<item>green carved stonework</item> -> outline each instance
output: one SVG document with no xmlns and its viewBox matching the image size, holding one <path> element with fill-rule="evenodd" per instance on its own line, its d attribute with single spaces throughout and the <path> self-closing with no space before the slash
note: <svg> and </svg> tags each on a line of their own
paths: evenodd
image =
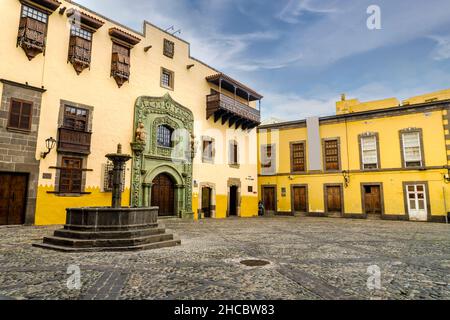
<svg viewBox="0 0 450 320">
<path fill-rule="evenodd" d="M 151 187 L 153 179 L 158 175 L 162 173 L 168 174 L 172 179 L 175 185 L 175 212 L 180 217 L 192 217 L 192 158 L 194 154 L 193 145 L 193 116 L 192 112 L 172 99 L 170 95 L 166 94 L 162 97 L 139 97 L 135 103 L 134 126 L 135 135 L 131 144 L 133 151 L 132 183 L 131 206 L 136 207 L 151 206 Z M 161 125 L 165 125 L 173 129 L 173 148 L 157 145 L 157 128 Z"/>
</svg>

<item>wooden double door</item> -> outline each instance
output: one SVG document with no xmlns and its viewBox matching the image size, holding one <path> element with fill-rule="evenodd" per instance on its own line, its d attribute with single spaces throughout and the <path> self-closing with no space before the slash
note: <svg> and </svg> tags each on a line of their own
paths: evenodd
<svg viewBox="0 0 450 320">
<path fill-rule="evenodd" d="M 2 173 L 0 171 L 0 225 L 15 225 L 24 224 L 25 220 L 26 198 L 27 192 L 28 178 L 28 174 Z"/>
<path fill-rule="evenodd" d="M 158 216 L 175 216 L 175 191 L 174 184 L 170 176 L 164 173 L 163 173 L 154 178 L 152 183 L 151 200 L 151 206 L 159 206 Z"/>
<path fill-rule="evenodd" d="M 300 212 L 304 213 L 308 211 L 307 198 L 307 187 L 305 186 L 293 186 L 292 189 L 292 193 L 291 197 L 292 197 L 293 212 Z"/>
<path fill-rule="evenodd" d="M 266 213 L 276 213 L 276 201 L 277 203 L 276 194 L 276 187 L 274 186 L 263 186 L 262 190 L 263 192 L 262 196 L 264 208 Z"/>
<path fill-rule="evenodd" d="M 339 186 L 326 186 L 325 189 L 325 193 L 326 209 L 327 213 L 332 214 L 337 214 L 341 215 L 343 212 L 343 205 L 342 186 L 338 185 Z"/>
</svg>

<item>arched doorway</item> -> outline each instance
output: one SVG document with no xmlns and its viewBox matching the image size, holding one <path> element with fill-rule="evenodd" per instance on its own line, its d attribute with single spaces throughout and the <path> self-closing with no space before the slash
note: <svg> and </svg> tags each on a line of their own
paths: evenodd
<svg viewBox="0 0 450 320">
<path fill-rule="evenodd" d="M 159 206 L 159 216 L 175 216 L 175 198 L 174 183 L 172 179 L 167 173 L 162 173 L 155 177 L 152 183 L 151 200 L 151 206 Z"/>
</svg>

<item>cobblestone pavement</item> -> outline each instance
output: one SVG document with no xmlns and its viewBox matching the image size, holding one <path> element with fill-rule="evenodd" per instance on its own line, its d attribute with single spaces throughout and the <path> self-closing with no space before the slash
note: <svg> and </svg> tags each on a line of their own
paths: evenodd
<svg viewBox="0 0 450 320">
<path fill-rule="evenodd" d="M 296 217 L 263 218 L 193 221 L 163 220 L 166 227 L 181 238 L 183 244 L 179 247 L 128 253 L 61 253 L 33 247 L 32 243 L 41 240 L 42 236 L 51 234 L 56 227 L 0 227 L 0 299 L 450 299 L 450 226 L 444 224 Z M 68 290 L 67 285 L 67 267 L 74 264 L 81 269 L 81 289 Z M 367 268 L 372 265 L 379 266 L 381 273 L 381 288 L 370 290 L 367 285 L 368 277 Z M 251 267 L 240 264 L 243 259 L 262 259 L 270 262 L 267 266 Z"/>
</svg>

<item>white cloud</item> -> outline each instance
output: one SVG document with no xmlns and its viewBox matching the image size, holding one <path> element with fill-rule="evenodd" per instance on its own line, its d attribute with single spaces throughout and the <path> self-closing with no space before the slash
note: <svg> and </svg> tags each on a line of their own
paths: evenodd
<svg viewBox="0 0 450 320">
<path fill-rule="evenodd" d="M 438 61 L 450 59 L 450 37 L 434 36 L 430 36 L 430 38 L 434 40 L 437 44 L 435 49 L 434 49 L 432 53 L 432 57 L 433 59 Z"/>
<path fill-rule="evenodd" d="M 310 0 L 289 0 L 288 2 L 276 16 L 279 19 L 287 23 L 296 24 L 300 22 L 301 17 L 305 12 L 316 13 L 332 13 L 337 11 L 337 8 L 330 5 L 330 1 L 314 1 L 314 3 Z"/>
</svg>

